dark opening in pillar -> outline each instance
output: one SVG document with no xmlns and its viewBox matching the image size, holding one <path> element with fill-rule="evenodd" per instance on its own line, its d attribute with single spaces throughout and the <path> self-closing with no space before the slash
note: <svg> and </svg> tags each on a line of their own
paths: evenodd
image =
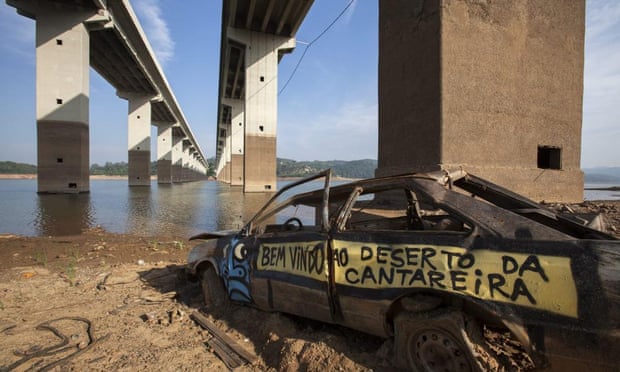
<svg viewBox="0 0 620 372">
<path fill-rule="evenodd" d="M 71 188 L 77 188 L 77 183 L 68 183 L 68 187 Z"/>
<path fill-rule="evenodd" d="M 63 158 L 57 158 L 57 163 L 63 163 L 64 159 L 63 161 Z"/>
<path fill-rule="evenodd" d="M 541 169 L 562 169 L 561 148 L 559 147 L 538 145 L 537 167 Z"/>
<path fill-rule="evenodd" d="M 271 190 L 271 185 L 264 185 L 264 189 L 267 190 Z"/>
<path fill-rule="evenodd" d="M 60 46 L 61 45 L 63 45 L 63 43 L 62 39 L 56 39 L 56 44 Z"/>
</svg>

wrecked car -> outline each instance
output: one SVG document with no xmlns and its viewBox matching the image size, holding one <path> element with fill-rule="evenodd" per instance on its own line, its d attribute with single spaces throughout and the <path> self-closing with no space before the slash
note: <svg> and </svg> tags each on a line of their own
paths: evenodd
<svg viewBox="0 0 620 372">
<path fill-rule="evenodd" d="M 620 242 L 612 236 L 589 227 L 577 219 L 554 211 L 474 175 L 459 171 L 383 177 L 330 186 L 330 171 L 284 186 L 240 231 L 205 233 L 193 238 L 205 240 L 188 254 L 188 273 L 201 281 L 206 306 L 215 306 L 230 301 L 269 311 L 277 311 L 341 325 L 382 337 L 393 337 L 396 365 L 413 370 L 471 371 L 495 369 L 504 362 L 484 338 L 484 331 L 491 329 L 508 334 L 520 343 L 536 368 L 608 370 L 617 368 L 619 358 Z"/>
</svg>

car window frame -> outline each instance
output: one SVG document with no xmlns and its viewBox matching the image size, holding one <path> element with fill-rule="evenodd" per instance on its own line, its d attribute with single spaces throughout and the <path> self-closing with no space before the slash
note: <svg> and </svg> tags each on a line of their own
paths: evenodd
<svg viewBox="0 0 620 372">
<path fill-rule="evenodd" d="M 283 187 L 275 194 L 259 210 L 246 224 L 240 232 L 240 236 L 247 237 L 252 236 L 252 231 L 255 224 L 274 215 L 288 206 L 295 205 L 296 201 L 311 197 L 314 194 L 322 191 L 322 196 L 320 205 L 321 211 L 321 229 L 326 232 L 330 230 L 329 211 L 329 195 L 332 172 L 330 168 L 314 175 L 291 183 Z M 323 188 L 300 194 L 296 194 L 278 203 L 277 199 L 284 193 L 293 188 L 324 177 L 324 183 Z"/>
<path fill-rule="evenodd" d="M 416 188 L 415 183 L 409 182 L 403 182 L 405 183 L 381 185 L 358 185 L 352 189 L 349 196 L 344 204 L 340 209 L 338 215 L 334 220 L 333 231 L 341 233 L 346 232 L 352 232 L 345 229 L 348 220 L 352 218 L 352 210 L 357 200 L 362 196 L 368 194 L 374 194 L 385 191 L 404 190 L 414 193 L 418 200 L 422 199 L 427 201 L 431 201 L 433 206 L 442 209 L 462 222 L 470 225 L 470 230 L 466 231 L 434 230 L 413 229 L 409 230 L 372 230 L 375 231 L 394 231 L 406 233 L 429 234 L 453 234 L 465 237 L 473 236 L 478 230 L 477 224 L 465 215 L 445 204 L 437 200 L 420 188 Z"/>
</svg>

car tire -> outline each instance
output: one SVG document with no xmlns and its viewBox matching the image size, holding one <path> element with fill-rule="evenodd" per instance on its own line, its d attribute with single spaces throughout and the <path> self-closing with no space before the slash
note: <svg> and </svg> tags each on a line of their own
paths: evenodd
<svg viewBox="0 0 620 372">
<path fill-rule="evenodd" d="M 201 285 L 205 307 L 209 310 L 223 309 L 227 306 L 228 302 L 226 291 L 222 280 L 218 275 L 213 266 L 210 265 L 202 272 Z"/>
<path fill-rule="evenodd" d="M 396 362 L 400 367 L 419 372 L 434 371 L 486 371 L 489 366 L 497 366 L 497 360 L 487 353 L 482 336 L 481 329 L 475 321 L 458 310 L 449 308 L 441 308 L 430 311 L 417 313 L 409 311 L 403 311 L 394 318 L 395 346 Z"/>
</svg>

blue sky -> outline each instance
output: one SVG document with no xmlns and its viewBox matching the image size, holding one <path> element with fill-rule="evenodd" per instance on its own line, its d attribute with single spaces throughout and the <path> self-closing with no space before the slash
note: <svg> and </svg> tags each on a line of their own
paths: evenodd
<svg viewBox="0 0 620 372">
<path fill-rule="evenodd" d="M 377 0 L 357 0 L 346 13 L 308 52 L 290 84 L 279 97 L 278 142 L 278 156 L 298 160 L 348 160 L 377 157 Z M 132 6 L 137 14 L 182 109 L 205 155 L 210 158 L 215 152 L 215 130 L 220 38 L 221 0 L 186 0 L 182 2 L 167 0 L 132 0 Z M 620 3 L 613 0 L 587 0 L 582 167 L 620 166 Z M 0 159 L 36 164 L 35 74 L 34 21 L 16 14 L 15 9 L 2 3 L 0 7 L 0 88 L 0 128 L 3 140 L 0 149 Z M 91 69 L 90 94 L 90 145 L 91 163 L 127 160 L 127 102 L 117 97 L 113 88 Z M 316 0 L 297 35 L 298 46 L 294 53 L 286 56 L 279 65 L 279 83 L 282 88 L 306 46 L 302 43 L 312 41 L 336 16 L 350 0 Z"/>
</svg>

